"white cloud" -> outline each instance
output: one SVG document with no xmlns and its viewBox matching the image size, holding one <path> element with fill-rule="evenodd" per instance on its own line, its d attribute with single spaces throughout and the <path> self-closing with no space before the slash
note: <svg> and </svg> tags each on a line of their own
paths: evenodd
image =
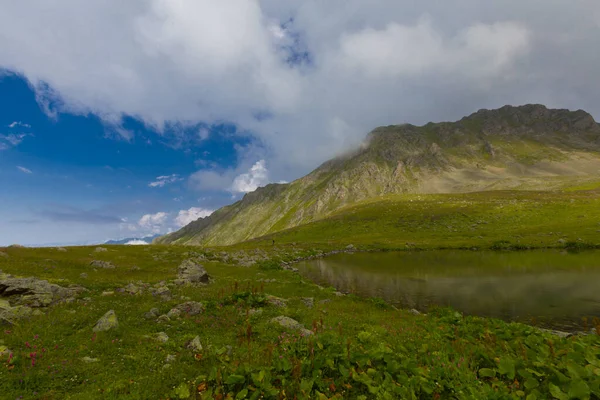
<svg viewBox="0 0 600 400">
<path fill-rule="evenodd" d="M 159 233 L 163 231 L 168 221 L 169 214 L 165 212 L 159 212 L 154 214 L 147 214 L 142 216 L 138 222 L 138 225 L 144 230 L 151 233 L 155 234 Z"/>
<path fill-rule="evenodd" d="M 29 169 L 21 166 L 17 166 L 17 169 L 24 173 L 29 174 L 33 174 L 33 172 Z"/>
<path fill-rule="evenodd" d="M 235 178 L 230 189 L 232 193 L 247 193 L 256 190 L 258 187 L 266 185 L 269 181 L 269 172 L 266 166 L 265 160 L 260 160 L 253 165 L 248 172 L 240 175 Z"/>
<path fill-rule="evenodd" d="M 187 210 L 180 210 L 176 218 L 175 217 L 175 222 L 178 227 L 182 227 L 187 225 L 192 222 L 200 218 L 204 218 L 211 215 L 215 210 L 211 210 L 197 207 L 193 207 Z"/>
<path fill-rule="evenodd" d="M 27 136 L 31 136 L 29 134 L 25 134 L 21 133 L 22 134 L 7 134 L 9 135 L 0 134 L 0 149 L 8 149 L 12 147 L 18 146 Z"/>
<path fill-rule="evenodd" d="M 139 240 L 135 239 L 137 240 L 132 240 L 125 243 L 125 245 L 148 245 L 148 243 L 142 240 Z"/>
<path fill-rule="evenodd" d="M 177 174 L 171 174 L 173 175 L 164 176 L 160 176 L 155 179 L 157 180 L 148 184 L 149 187 L 163 187 L 168 184 L 169 184 L 184 180 Z"/>
<path fill-rule="evenodd" d="M 11 129 L 16 127 L 31 128 L 31 125 L 24 123 L 20 121 L 15 121 L 8 125 L 8 127 L 11 128 Z"/>
<path fill-rule="evenodd" d="M 141 118 L 146 125 L 159 129 L 174 121 L 206 124 L 231 122 L 263 144 L 267 154 L 260 156 L 268 163 L 272 181 L 293 179 L 337 153 L 359 143 L 371 128 L 394 123 L 457 119 L 479 108 L 535 102 L 561 107 L 582 108 L 600 116 L 600 80 L 595 78 L 600 67 L 600 54 L 589 50 L 598 47 L 600 2 L 588 0 L 561 1 L 517 0 L 486 2 L 479 0 L 451 0 L 433 3 L 404 0 L 340 0 L 324 1 L 234 0 L 224 1 L 202 0 L 65 0 L 48 5 L 48 0 L 4 1 L 0 15 L 0 66 L 23 74 L 37 91 L 37 100 L 50 116 L 60 111 L 83 113 L 93 112 L 118 131 L 123 113 Z M 193 187 L 228 188 L 240 171 L 200 173 L 190 181 Z M 290 67 L 301 48 L 308 50 L 310 62 Z M 122 136 L 129 137 L 132 133 L 121 130 Z M 201 130 L 198 134 L 200 140 L 207 134 Z M 255 118 L 263 113 L 270 118 Z"/>
</svg>

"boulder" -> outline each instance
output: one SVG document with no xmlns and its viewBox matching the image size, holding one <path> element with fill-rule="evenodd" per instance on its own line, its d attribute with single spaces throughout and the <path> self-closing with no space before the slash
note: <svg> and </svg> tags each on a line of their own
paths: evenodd
<svg viewBox="0 0 600 400">
<path fill-rule="evenodd" d="M 189 301 L 178 305 L 174 308 L 188 315 L 192 316 L 200 314 L 204 312 L 204 306 L 202 303 L 193 301 Z"/>
<path fill-rule="evenodd" d="M 166 315 L 162 315 L 158 317 L 156 322 L 159 323 L 166 323 L 170 322 L 171 319 Z"/>
<path fill-rule="evenodd" d="M 310 297 L 311 298 L 307 297 L 305 298 L 301 298 L 302 303 L 307 307 L 309 308 L 313 308 L 314 306 L 314 298 Z"/>
<path fill-rule="evenodd" d="M 304 326 L 297 321 L 291 318 L 284 316 L 280 316 L 273 318 L 270 322 L 274 324 L 277 324 L 287 329 L 300 331 L 304 336 L 308 336 L 313 334 L 313 332 L 309 330 L 304 328 Z"/>
<path fill-rule="evenodd" d="M 123 291 L 131 295 L 140 295 L 143 293 L 143 289 L 139 287 L 132 283 L 129 283 L 128 285 L 123 288 Z"/>
<path fill-rule="evenodd" d="M 282 308 L 287 306 L 287 300 L 285 299 L 274 296 L 269 295 L 266 300 L 267 304 L 277 307 Z"/>
<path fill-rule="evenodd" d="M 194 353 L 198 353 L 202 351 L 203 349 L 199 336 L 196 336 L 196 337 L 188 342 L 187 342 L 185 347 L 189 350 L 193 351 Z"/>
<path fill-rule="evenodd" d="M 89 265 L 96 268 L 109 269 L 114 269 L 116 268 L 115 265 L 107 261 L 97 260 L 93 260 Z"/>
<path fill-rule="evenodd" d="M 157 318 L 160 314 L 159 309 L 157 308 L 152 308 L 150 311 L 145 313 L 144 316 L 145 319 L 152 319 Z"/>
<path fill-rule="evenodd" d="M 0 345 L 0 358 L 5 358 L 3 357 L 8 356 L 13 353 L 12 352 L 9 348 L 3 345 Z M 2 361 L 4 361 L 3 359 Z"/>
<path fill-rule="evenodd" d="M 67 249 L 62 247 L 59 247 L 55 249 L 58 251 L 61 252 L 67 252 Z"/>
<path fill-rule="evenodd" d="M 172 295 L 170 289 L 165 286 L 162 286 L 158 287 L 149 289 L 153 296 L 158 297 L 165 301 L 169 301 L 172 299 Z"/>
<path fill-rule="evenodd" d="M 209 284 L 210 277 L 202 265 L 193 260 L 189 259 L 183 261 L 178 268 L 178 278 L 176 283 L 181 284 Z"/>
<path fill-rule="evenodd" d="M 34 278 L 18 278 L 2 274 L 0 277 L 0 297 L 9 301 L 12 306 L 19 305 L 24 305 L 30 307 L 47 307 L 74 297 L 85 290 L 84 288 L 77 286 L 66 288 L 55 284 L 51 284 L 47 281 Z"/>
<path fill-rule="evenodd" d="M 166 343 L 169 339 L 168 335 L 164 332 L 158 332 L 154 337 L 154 339 L 158 342 L 162 343 Z"/>
<path fill-rule="evenodd" d="M 93 329 L 94 332 L 98 332 L 107 331 L 114 328 L 118 328 L 118 320 L 114 310 L 110 310 L 103 316 L 99 319 Z"/>
<path fill-rule="evenodd" d="M 174 319 L 179 317 L 182 313 L 183 312 L 176 308 L 172 308 L 167 314 L 167 317 L 171 318 L 169 319 Z"/>
</svg>

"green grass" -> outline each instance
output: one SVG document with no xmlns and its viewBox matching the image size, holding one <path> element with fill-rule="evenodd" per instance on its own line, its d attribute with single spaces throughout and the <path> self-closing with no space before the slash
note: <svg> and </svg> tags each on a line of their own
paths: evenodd
<svg viewBox="0 0 600 400">
<path fill-rule="evenodd" d="M 366 201 L 343 209 L 327 218 L 240 244 L 233 246 L 239 248 L 268 245 L 274 240 L 281 245 L 295 243 L 299 246 L 334 248 L 349 244 L 365 249 L 402 249 L 415 247 L 425 249 L 456 248 L 494 248 L 501 241 L 507 248 L 526 248 L 563 247 L 566 242 L 579 242 L 593 247 L 600 244 L 600 197 L 597 190 L 574 190 L 568 192 L 516 191 L 501 191 L 460 194 L 416 195 L 394 195 Z"/>
<path fill-rule="evenodd" d="M 199 248 L 157 246 L 145 247 L 107 246 L 109 252 L 95 253 L 90 247 L 69 248 L 66 253 L 51 249 L 2 249 L 9 257 L 0 257 L 0 269 L 8 273 L 43 278 L 63 285 L 80 284 L 89 289 L 76 303 L 57 305 L 42 315 L 1 330 L 0 343 L 14 352 L 14 359 L 0 361 L 0 392 L 5 399 L 84 399 L 291 398 L 372 398 L 459 399 L 549 398 L 552 392 L 559 398 L 600 398 L 600 338 L 596 336 L 560 339 L 527 326 L 494 320 L 463 316 L 451 310 L 436 310 L 428 316 L 417 316 L 388 306 L 380 300 L 367 300 L 352 296 L 336 297 L 333 288 L 319 288 L 291 272 L 273 269 L 268 262 L 246 268 L 215 261 L 204 263 L 215 282 L 203 288 L 172 288 L 174 300 L 165 302 L 148 295 L 134 296 L 119 293 L 104 297 L 101 293 L 141 280 L 150 284 L 175 278 L 177 264 Z M 192 317 L 184 317 L 164 326 L 141 316 L 155 306 L 163 313 L 182 302 L 181 296 L 205 303 L 206 313 Z M 269 323 L 270 319 L 281 314 L 296 319 L 317 334 L 307 339 Z M 91 328 L 106 311 L 115 309 L 120 325 L 116 330 L 94 334 Z M 270 256 L 289 257 L 309 254 L 305 251 L 272 246 Z M 284 310 L 263 304 L 267 294 L 289 299 Z M 118 269 L 93 271 L 88 264 L 93 259 L 112 261 Z M 199 354 L 193 354 L 183 345 L 198 334 L 205 349 Z M 147 336 L 166 331 L 170 339 L 162 345 Z M 316 307 L 307 309 L 300 298 L 313 296 Z M 263 305 L 263 314 L 250 316 L 247 309 Z M 164 367 L 168 353 L 177 357 L 170 367 Z M 99 363 L 84 364 L 83 357 L 99 358 Z M 89 278 L 79 277 L 84 271 Z"/>
</svg>

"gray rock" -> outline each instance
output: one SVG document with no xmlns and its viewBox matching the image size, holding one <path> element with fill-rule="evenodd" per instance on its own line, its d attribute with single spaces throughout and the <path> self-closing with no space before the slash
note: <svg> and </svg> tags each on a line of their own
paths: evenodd
<svg viewBox="0 0 600 400">
<path fill-rule="evenodd" d="M 181 312 L 191 316 L 197 315 L 203 313 L 205 308 L 203 304 L 199 302 L 191 301 L 177 305 L 175 308 Z"/>
<path fill-rule="evenodd" d="M 59 247 L 55 249 L 58 251 L 61 252 L 67 252 L 67 249 L 62 247 Z"/>
<path fill-rule="evenodd" d="M 192 352 L 198 353 L 202 351 L 203 349 L 199 336 L 196 336 L 195 338 L 186 343 L 185 347 L 189 350 L 194 351 Z"/>
<path fill-rule="evenodd" d="M 107 261 L 97 260 L 93 260 L 89 265 L 95 268 L 110 269 L 114 269 L 116 268 L 115 265 Z"/>
<path fill-rule="evenodd" d="M 132 283 L 129 283 L 128 285 L 123 288 L 123 291 L 131 295 L 139 295 L 143 294 L 143 289 L 139 287 Z"/>
<path fill-rule="evenodd" d="M 150 289 L 151 292 L 153 296 L 159 297 L 163 300 L 165 301 L 169 301 L 172 299 L 172 295 L 170 290 L 169 288 L 165 286 L 160 286 L 162 287 L 154 288 Z"/>
<path fill-rule="evenodd" d="M 178 283 L 193 284 L 209 284 L 210 277 L 202 265 L 193 260 L 189 259 L 183 261 L 178 268 Z"/>
<path fill-rule="evenodd" d="M 415 309 L 413 309 L 409 310 L 410 313 L 414 315 L 421 315 L 423 314 L 419 311 Z"/>
<path fill-rule="evenodd" d="M 0 297 L 8 300 L 13 306 L 18 305 L 24 305 L 35 308 L 40 307 L 47 307 L 74 297 L 86 289 L 76 286 L 66 288 L 55 284 L 51 284 L 47 281 L 34 278 L 16 278 L 9 275 L 0 274 Z"/>
<path fill-rule="evenodd" d="M 314 298 L 310 297 L 311 298 L 307 297 L 305 298 L 301 298 L 302 303 L 307 307 L 309 308 L 313 308 L 314 306 Z"/>
<path fill-rule="evenodd" d="M 157 318 L 160 314 L 158 308 L 152 308 L 150 311 L 145 313 L 144 316 L 145 319 L 152 319 Z"/>
<path fill-rule="evenodd" d="M 109 250 L 107 249 L 102 247 L 98 247 L 93 251 L 98 252 L 106 252 Z"/>
<path fill-rule="evenodd" d="M 282 308 L 287 306 L 287 300 L 274 296 L 269 295 L 266 300 L 267 304 L 277 307 Z"/>
<path fill-rule="evenodd" d="M 351 244 L 347 246 L 346 249 L 348 251 L 354 251 L 355 249 L 354 245 Z"/>
<path fill-rule="evenodd" d="M 334 292 L 334 296 L 335 295 L 339 297 L 345 296 L 345 294 L 338 291 Z"/>
<path fill-rule="evenodd" d="M 297 321 L 291 318 L 284 316 L 279 316 L 270 320 L 271 323 L 279 325 L 287 329 L 296 330 L 300 331 L 304 336 L 312 335 L 313 332 L 304 328 L 304 326 Z"/>
<path fill-rule="evenodd" d="M 165 314 L 158 317 L 156 322 L 160 324 L 161 323 L 167 323 L 171 321 L 171 319 Z"/>
<path fill-rule="evenodd" d="M 172 363 L 172 362 L 176 361 L 176 356 L 174 355 L 170 355 L 170 354 L 166 356 L 165 362 L 168 364 Z"/>
<path fill-rule="evenodd" d="M 95 363 L 100 361 L 99 359 L 95 358 L 91 358 L 86 356 L 81 359 L 84 363 Z"/>
<path fill-rule="evenodd" d="M 154 338 L 155 340 L 161 343 L 166 343 L 169 339 L 168 335 L 164 332 L 160 332 L 156 334 Z"/>
<path fill-rule="evenodd" d="M 114 310 L 110 310 L 103 316 L 99 319 L 93 329 L 94 332 L 98 332 L 107 331 L 114 328 L 118 328 L 118 320 Z"/>
<path fill-rule="evenodd" d="M 0 358 L 5 358 L 3 357 L 8 356 L 13 353 L 7 346 L 1 345 L 0 346 Z"/>
<path fill-rule="evenodd" d="M 176 308 L 172 308 L 167 314 L 167 315 L 170 319 L 174 319 L 179 317 L 182 313 L 182 311 Z"/>
</svg>

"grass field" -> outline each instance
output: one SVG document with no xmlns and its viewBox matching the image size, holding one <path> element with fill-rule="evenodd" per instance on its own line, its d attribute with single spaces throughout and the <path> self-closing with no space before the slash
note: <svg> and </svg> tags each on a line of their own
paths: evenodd
<svg viewBox="0 0 600 400">
<path fill-rule="evenodd" d="M 361 249 L 386 249 L 460 247 L 499 248 L 554 246 L 591 246 L 600 242 L 600 206 L 596 190 L 552 193 L 504 192 L 463 195 L 398 196 L 345 209 L 328 219 L 268 237 L 217 250 L 175 246 L 106 246 L 106 252 L 95 252 L 93 247 L 73 247 L 66 250 L 15 248 L 0 249 L 0 268 L 4 273 L 41 278 L 63 286 L 77 284 L 89 289 L 74 302 L 57 305 L 13 326 L 3 326 L 0 335 L 0 349 L 11 350 L 0 357 L 0 399 L 333 399 L 600 399 L 600 335 L 561 338 L 529 326 L 461 315 L 453 310 L 438 309 L 425 316 L 392 308 L 380 300 L 335 294 L 335 289 L 318 287 L 293 272 L 279 269 L 277 260 L 289 260 L 352 244 Z M 209 260 L 202 263 L 214 280 L 206 287 L 185 287 L 169 284 L 176 276 L 179 263 L 199 255 Z M 174 318 L 164 324 L 143 316 L 153 307 L 163 314 L 185 301 L 203 302 L 204 313 Z M 132 295 L 115 291 L 131 283 L 153 286 L 165 280 L 173 299 L 165 300 L 150 294 Z M 114 310 L 120 323 L 117 329 L 94 333 L 91 328 L 108 310 Z M 270 319 L 280 316 L 291 317 L 313 333 L 274 325 Z M 89 265 L 92 260 L 111 261 L 116 269 L 95 269 Z M 260 262 L 247 268 L 236 264 L 235 260 L 254 256 Z M 185 344 L 199 335 L 203 350 L 190 351 Z M 280 297 L 285 305 L 280 307 L 267 296 Z M 164 332 L 169 340 L 158 341 L 156 334 Z M 590 329 L 600 323 L 590 320 Z"/>
<path fill-rule="evenodd" d="M 551 192 L 537 191 L 498 191 L 463 194 L 415 195 L 390 196 L 360 203 L 343 209 L 328 218 L 253 240 L 233 247 L 239 248 L 261 246 L 268 246 L 274 239 L 279 245 L 295 243 L 299 246 L 336 247 L 351 244 L 364 249 L 402 249 L 418 247 L 424 249 L 455 248 L 494 248 L 498 246 L 505 248 L 521 248 L 562 247 L 567 243 L 578 243 L 582 246 L 600 244 L 600 190 L 573 190 Z"/>
</svg>

